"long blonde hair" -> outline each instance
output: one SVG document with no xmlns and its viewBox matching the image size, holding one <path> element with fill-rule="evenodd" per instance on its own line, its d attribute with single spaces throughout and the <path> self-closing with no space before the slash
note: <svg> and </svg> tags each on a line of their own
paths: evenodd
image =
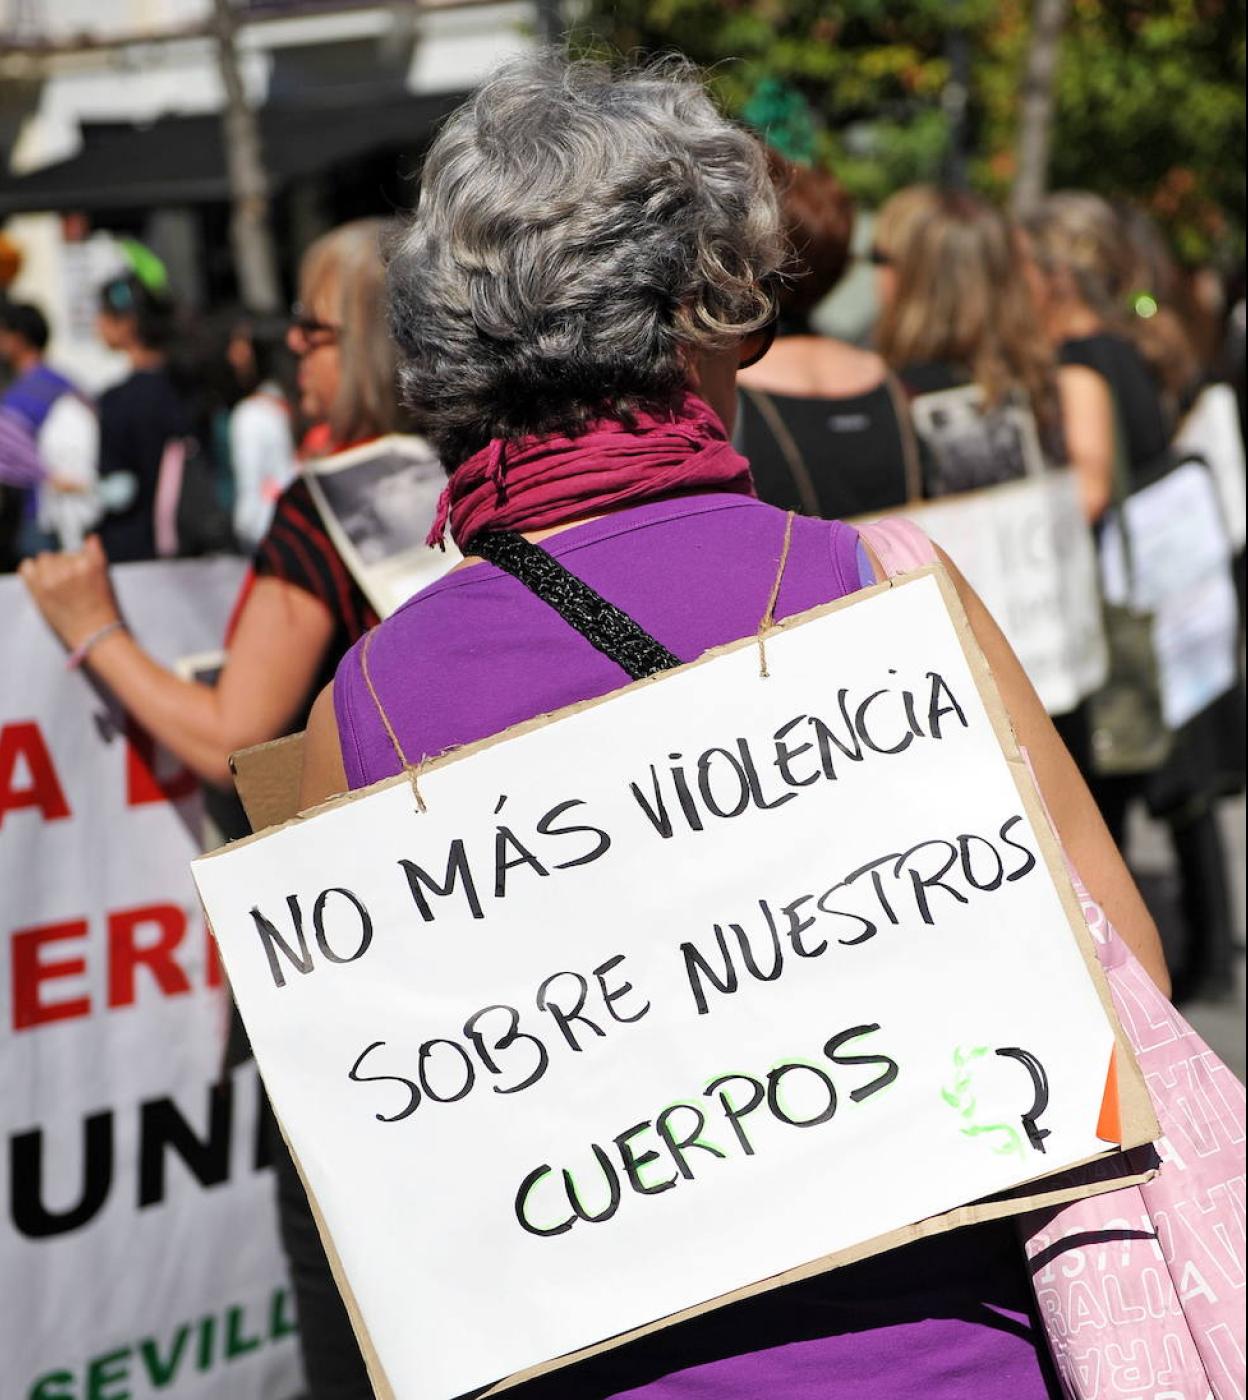
<svg viewBox="0 0 1248 1400">
<path fill-rule="evenodd" d="M 1084 191 L 1065 191 L 1048 196 L 1025 224 L 1035 261 L 1051 283 L 1065 277 L 1069 290 L 1110 330 L 1133 342 L 1164 390 L 1177 397 L 1189 390 L 1200 369 L 1195 352 L 1178 315 L 1168 304 L 1176 277 L 1160 234 L 1140 216 L 1123 218 L 1105 199 Z M 1146 292 L 1152 301 L 1147 315 L 1137 314 L 1131 299 Z"/>
<path fill-rule="evenodd" d="M 383 244 L 396 226 L 388 219 L 370 218 L 348 222 L 317 238 L 307 249 L 300 265 L 300 296 L 310 306 L 321 290 L 330 284 L 334 294 L 333 321 L 339 328 L 340 384 L 327 418 L 333 439 L 339 446 L 403 428 L 405 417 L 398 401 L 395 349 L 388 329 Z"/>
<path fill-rule="evenodd" d="M 984 200 L 968 193 L 916 186 L 893 197 L 880 212 L 881 252 L 888 256 L 897 278 L 896 291 L 880 322 L 877 341 L 883 358 L 896 370 L 923 363 L 945 363 L 963 367 L 994 406 L 1016 389 L 1026 394 L 1038 421 L 1051 426 L 1056 414 L 1052 356 L 1041 337 L 1021 271 L 1015 238 L 1005 216 Z"/>
<path fill-rule="evenodd" d="M 936 186 L 918 184 L 902 189 L 888 199 L 876 214 L 872 234 L 873 249 L 892 265 L 896 263 L 911 240 L 916 227 L 930 212 L 934 202 L 940 197 Z"/>
</svg>

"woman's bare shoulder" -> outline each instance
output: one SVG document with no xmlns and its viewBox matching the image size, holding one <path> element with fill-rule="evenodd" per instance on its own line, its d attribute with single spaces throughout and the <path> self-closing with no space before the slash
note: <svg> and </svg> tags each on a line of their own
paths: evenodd
<svg viewBox="0 0 1248 1400">
<path fill-rule="evenodd" d="M 743 387 L 771 393 L 835 398 L 855 396 L 869 392 L 881 383 L 885 374 L 884 361 L 874 352 L 842 341 L 820 336 L 794 336 L 781 338 L 757 365 L 741 372 L 739 380 Z"/>
</svg>

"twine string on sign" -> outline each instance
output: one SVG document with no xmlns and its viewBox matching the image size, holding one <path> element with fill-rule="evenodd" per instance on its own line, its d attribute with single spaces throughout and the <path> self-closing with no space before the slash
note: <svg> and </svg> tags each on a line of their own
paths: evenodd
<svg viewBox="0 0 1248 1400">
<path fill-rule="evenodd" d="M 374 686 L 369 665 L 369 652 L 376 634 L 375 628 L 366 635 L 361 655 L 361 668 L 365 684 L 404 772 L 409 780 L 418 813 L 425 814 L 427 810 L 419 785 L 420 764 L 413 765 L 409 760 L 406 753 Z"/>
<path fill-rule="evenodd" d="M 766 655 L 765 636 L 775 625 L 775 611 L 790 550 L 795 512 L 790 511 L 786 516 L 784 537 L 776 574 L 772 586 L 765 611 L 760 622 L 757 633 L 757 641 L 759 654 L 760 678 L 768 678 L 769 674 Z"/>
<path fill-rule="evenodd" d="M 367 689 L 403 771 L 409 779 L 417 811 L 423 815 L 427 810 L 419 785 L 420 764 L 412 764 L 407 755 L 375 688 L 369 663 L 369 654 L 377 632 L 375 628 L 366 635 L 361 655 L 361 670 Z M 795 512 L 789 512 L 786 516 L 783 540 L 777 568 L 765 609 L 757 630 L 760 678 L 769 677 L 766 652 L 766 634 L 776 626 L 775 613 L 790 552 Z M 670 664 L 679 664 L 673 656 Z"/>
</svg>

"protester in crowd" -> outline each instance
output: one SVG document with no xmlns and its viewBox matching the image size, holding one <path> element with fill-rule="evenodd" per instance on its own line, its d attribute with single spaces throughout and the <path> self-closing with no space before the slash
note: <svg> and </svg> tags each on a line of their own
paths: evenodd
<svg viewBox="0 0 1248 1400">
<path fill-rule="evenodd" d="M 867 257 L 875 270 L 875 292 L 877 304 L 882 308 L 888 306 L 894 298 L 897 278 L 896 265 L 903 251 L 909 244 L 913 231 L 927 215 L 939 193 L 936 187 L 925 184 L 916 184 L 902 189 L 890 197 L 876 214 L 872 231 L 872 244 Z"/>
<path fill-rule="evenodd" d="M 0 398 L 0 480 L 21 491 L 21 522 L 17 553 L 26 557 L 44 549 L 77 548 L 99 513 L 96 485 L 99 436 L 95 410 L 69 379 L 45 362 L 50 330 L 42 313 L 33 305 L 9 302 L 0 312 L 0 358 L 14 376 Z"/>
<path fill-rule="evenodd" d="M 1167 399 L 1171 413 L 1181 418 L 1206 380 L 1212 356 L 1200 356 L 1195 338 L 1200 310 L 1184 285 L 1184 279 L 1167 246 L 1163 232 L 1145 210 L 1125 201 L 1110 206 L 1125 240 L 1124 274 L 1127 290 L 1124 301 L 1134 315 L 1135 336 Z M 1210 339 L 1207 329 L 1200 339 Z"/>
<path fill-rule="evenodd" d="M 116 563 L 157 558 L 155 508 L 162 461 L 170 444 L 190 438 L 191 424 L 186 404 L 169 374 L 168 356 L 176 325 L 174 305 L 163 287 L 154 287 L 132 271 L 108 281 L 101 290 L 96 330 L 106 346 L 127 356 L 132 373 L 99 397 L 100 448 L 99 471 L 101 479 L 124 473 L 134 481 L 134 492 L 128 505 L 107 515 L 100 526 L 99 541 L 109 561 Z"/>
<path fill-rule="evenodd" d="M 281 495 L 232 624 L 228 659 L 216 686 L 195 685 L 158 666 L 126 631 L 109 586 L 106 562 L 97 542 L 75 556 L 35 561 L 22 572 L 47 619 L 72 651 L 108 628 L 83 661 L 151 734 L 211 783 L 229 786 L 228 756 L 232 751 L 282 734 L 301 719 L 319 677 L 331 675 L 339 655 L 376 619 L 325 531 L 305 481 L 300 476 Z M 378 244 L 384 222 L 367 220 L 345 225 L 312 244 L 300 270 L 304 300 L 290 331 L 291 348 L 299 358 L 299 387 L 304 413 L 318 425 L 317 440 L 324 454 L 393 430 L 400 418 L 394 396 L 392 351 L 380 315 L 383 275 Z"/>
<path fill-rule="evenodd" d="M 1037 448 L 1051 461 L 1062 457 L 1052 357 L 1038 333 L 1012 234 L 1005 217 L 987 201 L 967 192 L 920 187 L 900 193 L 901 215 L 885 204 L 879 223 L 890 244 L 887 280 L 881 283 L 882 314 L 876 337 L 880 351 L 914 401 L 942 393 L 941 410 L 916 417 L 923 456 L 924 495 L 938 496 L 996 485 L 1043 468 Z"/>
<path fill-rule="evenodd" d="M 229 429 L 230 415 L 255 381 L 238 373 L 234 361 L 241 358 L 238 346 L 245 343 L 250 366 L 250 323 L 240 307 L 230 306 L 186 316 L 170 355 L 169 364 L 170 377 L 186 404 L 192 438 L 211 484 L 212 499 L 227 517 L 233 517 L 234 493 Z M 259 535 L 248 543 L 253 549 Z"/>
<path fill-rule="evenodd" d="M 761 362 L 743 369 L 738 381 L 743 390 L 735 444 L 747 455 L 759 497 L 771 504 L 831 519 L 873 513 L 904 503 L 918 485 L 907 480 L 907 463 L 914 451 L 902 392 L 877 354 L 814 332 L 809 315 L 839 282 L 847 266 L 854 221 L 853 208 L 844 189 L 829 171 L 791 164 L 769 150 L 769 171 L 779 196 L 785 236 L 790 252 L 777 286 L 777 337 Z"/>
<path fill-rule="evenodd" d="M 1142 264 L 1128 232 L 1107 202 L 1088 192 L 1064 192 L 1050 196 L 1026 225 L 1031 284 L 1043 326 L 1058 355 L 1064 430 L 1071 458 L 1087 482 L 1097 482 L 1096 495 L 1084 494 L 1090 517 L 1098 520 L 1111 503 L 1119 453 L 1127 491 L 1148 481 L 1169 452 L 1196 357 L 1176 345 L 1177 325 L 1167 324 L 1159 335 L 1151 315 L 1141 315 L 1137 299 L 1148 291 L 1135 285 Z M 1217 822 L 1216 799 L 1243 786 L 1243 733 L 1239 694 L 1233 692 L 1229 704 L 1215 704 L 1189 722 L 1176 737 L 1173 755 L 1154 773 L 1094 777 L 1090 786 L 1115 841 L 1124 843 L 1129 805 L 1140 798 L 1168 824 L 1177 857 L 1188 940 L 1182 968 L 1176 974 L 1176 1001 L 1196 995 L 1226 995 L 1232 988 L 1233 926 L 1224 851 Z"/>
<path fill-rule="evenodd" d="M 296 475 L 296 461 L 291 406 L 283 381 L 288 348 L 271 327 L 249 324 L 237 326 L 229 348 L 230 364 L 243 390 L 243 396 L 230 411 L 228 427 L 229 453 L 233 485 L 233 516 L 235 535 L 246 550 L 255 550 L 267 531 L 277 499 Z"/>
<path fill-rule="evenodd" d="M 974 194 L 920 186 L 902 191 L 883 206 L 878 227 L 888 246 L 887 276 L 880 281 L 882 315 L 876 339 L 885 360 L 898 373 L 918 416 L 924 495 L 933 497 L 988 487 L 1036 473 L 1064 458 L 1053 356 L 1038 331 L 1013 232 L 1002 213 Z M 1080 706 L 1053 721 L 1082 772 L 1088 772 L 1091 742 L 1085 706 Z"/>
<path fill-rule="evenodd" d="M 613 78 L 601 68 L 539 56 L 503 69 L 443 126 L 424 167 L 419 208 L 390 264 L 391 320 L 400 349 L 402 382 L 421 429 L 452 472 L 446 500 L 450 532 L 468 555 L 528 556 L 527 537 L 685 660 L 757 630 L 782 559 L 786 514 L 753 498 L 747 462 L 730 447 L 738 365 L 758 352 L 773 311 L 768 285 L 785 258 L 778 212 L 759 146 L 719 116 L 697 80 L 674 66 Z M 999 1396 L 1004 1383 L 1015 1400 L 1052 1395 L 1021 1254 L 1009 1225 L 994 1223 L 924 1241 L 647 1338 L 526 1386 L 525 1395 L 766 1396 Z M 622 686 L 627 674 L 563 619 L 575 610 L 555 592 L 548 605 L 505 570 L 475 557 L 432 584 L 352 650 L 313 710 L 305 742 L 304 803 L 396 774 L 422 759 Z M 1119 929 L 1162 985 L 1167 981 L 1155 930 L 1084 785 L 1001 633 L 955 570 L 953 574 L 1068 852 Z M 855 591 L 876 577 L 851 526 L 795 518 L 774 611 L 783 617 Z"/>
<path fill-rule="evenodd" d="M 323 527 L 306 481 L 299 476 L 282 493 L 236 609 L 219 678 L 212 686 L 186 681 L 157 663 L 127 631 L 110 588 L 105 554 L 94 536 L 79 554 L 41 557 L 22 566 L 22 576 L 45 617 L 69 650 L 148 732 L 212 784 L 230 785 L 229 754 L 301 727 L 316 691 L 327 683 L 344 651 L 378 620 Z M 386 328 L 381 242 L 387 222 L 373 219 L 346 224 L 313 242 L 301 261 L 300 300 L 288 337 L 297 359 L 302 412 L 317 425 L 315 442 L 324 454 L 394 431 L 404 420 L 396 399 L 393 350 Z M 280 1220 L 301 1319 L 300 1337 L 312 1397 L 371 1396 L 364 1368 L 295 1169 L 282 1143 L 274 1142 Z"/>
<path fill-rule="evenodd" d="M 1147 357 L 1173 396 L 1180 418 L 1178 440 L 1181 450 L 1191 450 L 1207 462 L 1216 480 L 1232 543 L 1237 545 L 1233 566 L 1242 622 L 1244 609 L 1245 555 L 1243 550 L 1245 461 L 1242 340 L 1237 358 L 1234 339 L 1236 288 L 1208 265 L 1190 273 L 1178 266 L 1156 221 L 1140 207 L 1124 202 L 1113 207 L 1127 235 L 1133 263 L 1129 299 L 1137 317 L 1147 323 L 1139 332 L 1147 338 Z M 1237 752 L 1242 771 L 1243 734 L 1239 731 Z"/>
<path fill-rule="evenodd" d="M 1117 415 L 1129 464 L 1138 473 L 1157 461 L 1170 445 L 1177 415 L 1177 386 L 1164 382 L 1161 357 L 1154 348 L 1146 318 L 1138 315 L 1131 302 L 1131 281 L 1135 263 L 1125 231 L 1106 202 L 1092 194 L 1066 193 L 1049 197 L 1042 211 L 1026 222 L 1027 267 L 1033 299 L 1046 337 L 1058 352 L 1058 381 L 1068 457 L 1083 481 L 1086 514 L 1095 523 L 1108 507 L 1112 499 Z"/>
</svg>

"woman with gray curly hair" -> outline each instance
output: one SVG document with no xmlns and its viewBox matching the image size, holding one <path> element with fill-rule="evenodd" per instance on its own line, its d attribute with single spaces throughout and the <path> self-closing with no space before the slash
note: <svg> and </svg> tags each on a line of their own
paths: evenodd
<svg viewBox="0 0 1248 1400">
<path fill-rule="evenodd" d="M 464 563 L 417 595 L 350 652 L 315 708 L 306 739 L 302 806 L 392 775 L 411 765 L 756 632 L 780 569 L 774 616 L 788 616 L 852 593 L 877 577 L 854 529 L 840 522 L 789 517 L 755 499 L 747 464 L 730 446 L 737 370 L 767 348 L 772 281 L 785 256 L 762 149 L 717 114 L 695 76 L 681 65 L 622 74 L 544 56 L 502 70 L 447 122 L 429 154 L 418 208 L 390 263 L 391 313 L 407 400 L 451 472 L 441 521 L 465 553 Z M 523 1387 L 523 1395 L 698 1397 L 816 1396 L 1039 1397 L 1051 1394 L 1019 1249 L 1009 1225 L 988 1224 L 928 1240 L 673 1327 Z M 1160 982 L 1166 980 L 1155 929 L 1067 754 L 1000 632 L 952 570 L 1070 853 L 1113 919 Z"/>
</svg>

